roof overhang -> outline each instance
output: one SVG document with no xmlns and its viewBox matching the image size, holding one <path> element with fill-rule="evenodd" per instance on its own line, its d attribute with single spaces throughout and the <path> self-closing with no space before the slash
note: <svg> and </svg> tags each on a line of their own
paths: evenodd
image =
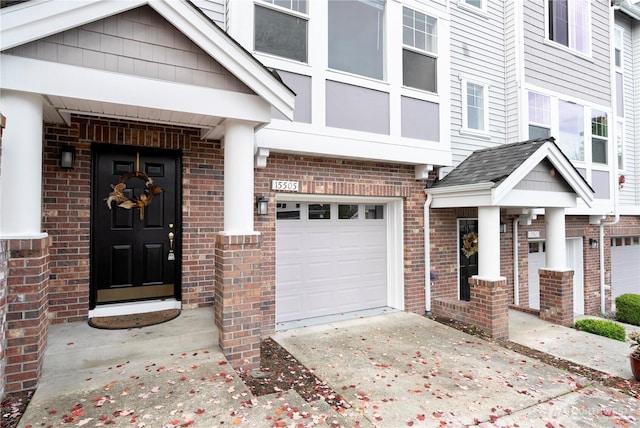
<svg viewBox="0 0 640 428">
<path fill-rule="evenodd" d="M 256 127 L 263 126 L 271 121 L 270 107 L 277 109 L 288 119 L 293 120 L 294 93 L 247 51 L 198 10 L 187 0 L 138 0 L 118 1 L 84 0 L 65 2 L 46 0 L 34 0 L 5 8 L 0 11 L 0 47 L 2 51 L 145 5 L 151 7 L 253 91 L 254 95 L 165 81 L 50 62 L 2 55 L 2 89 L 12 89 L 41 94 L 46 98 L 45 116 L 67 121 L 70 113 L 129 118 L 200 127 L 204 138 L 221 138 L 221 126 L 228 117 L 255 122 Z"/>
<path fill-rule="evenodd" d="M 432 197 L 431 207 L 436 208 L 468 207 L 477 206 L 522 207 L 560 207 L 571 208 L 577 206 L 577 199 L 582 199 L 587 206 L 591 207 L 594 200 L 594 192 L 588 184 L 571 163 L 555 144 L 547 141 L 507 177 L 499 183 L 489 182 L 472 183 L 460 185 L 429 188 L 424 191 Z M 546 159 L 553 165 L 554 169 L 552 173 L 556 174 L 566 182 L 571 190 L 566 192 L 538 190 L 524 190 L 515 188 L 533 169 Z"/>
</svg>

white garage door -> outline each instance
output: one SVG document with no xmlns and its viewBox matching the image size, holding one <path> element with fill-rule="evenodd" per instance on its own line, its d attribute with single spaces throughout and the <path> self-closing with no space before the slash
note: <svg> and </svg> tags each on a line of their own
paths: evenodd
<svg viewBox="0 0 640 428">
<path fill-rule="evenodd" d="M 572 238 L 566 240 L 566 256 L 568 267 L 574 270 L 574 284 L 573 295 L 574 299 L 573 308 L 574 313 L 579 314 L 584 314 L 584 276 L 583 269 L 582 238 Z M 545 266 L 546 260 L 545 241 L 531 241 L 529 244 L 528 269 L 529 299 L 529 308 L 540 310 L 540 302 L 539 269 Z"/>
<path fill-rule="evenodd" d="M 386 205 L 335 203 L 278 202 L 277 206 L 276 261 L 276 322 L 278 323 L 387 306 L 387 246 Z"/>
<path fill-rule="evenodd" d="M 611 238 L 611 273 L 612 295 L 613 299 L 623 294 L 628 293 L 640 294 L 640 254 L 640 237 L 615 237 Z"/>
</svg>

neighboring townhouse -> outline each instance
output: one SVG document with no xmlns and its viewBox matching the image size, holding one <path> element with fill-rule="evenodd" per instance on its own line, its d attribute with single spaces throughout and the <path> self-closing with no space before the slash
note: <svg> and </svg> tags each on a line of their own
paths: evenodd
<svg viewBox="0 0 640 428">
<path fill-rule="evenodd" d="M 638 7 L 625 1 L 610 7 L 607 2 L 531 2 L 484 0 L 323 1 L 285 0 L 132 0 L 124 2 L 30 0 L 0 9 L 0 50 L 3 128 L 0 177 L 0 299 L 4 315 L 2 353 L 6 393 L 35 387 L 41 370 L 48 324 L 83 321 L 108 315 L 213 306 L 220 347 L 235 367 L 258 366 L 260 339 L 281 328 L 397 310 L 453 317 L 476 324 L 497 337 L 507 337 L 508 305 L 541 312 L 540 317 L 567 325 L 575 312 L 593 314 L 609 308 L 621 276 L 638 267 L 640 227 L 637 179 L 638 114 Z M 613 28 L 620 38 L 622 64 L 615 67 L 612 37 Z"/>
</svg>

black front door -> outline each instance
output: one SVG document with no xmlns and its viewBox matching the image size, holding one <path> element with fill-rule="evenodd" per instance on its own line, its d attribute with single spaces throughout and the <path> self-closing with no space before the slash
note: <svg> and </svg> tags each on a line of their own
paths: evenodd
<svg viewBox="0 0 640 428">
<path fill-rule="evenodd" d="M 474 219 L 464 219 L 459 221 L 459 240 L 460 254 L 459 256 L 460 300 L 470 301 L 470 288 L 469 279 L 473 276 L 478 274 L 477 232 L 478 226 L 478 221 Z"/>
<path fill-rule="evenodd" d="M 179 184 L 180 160 L 178 152 L 140 148 L 94 145 L 92 149 L 93 171 L 92 193 L 91 262 L 91 308 L 101 304 L 173 297 L 180 300 L 180 271 L 181 249 L 180 199 Z"/>
</svg>

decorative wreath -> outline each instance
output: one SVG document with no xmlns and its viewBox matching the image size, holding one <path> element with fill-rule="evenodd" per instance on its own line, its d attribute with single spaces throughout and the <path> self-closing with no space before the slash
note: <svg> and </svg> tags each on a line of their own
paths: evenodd
<svg viewBox="0 0 640 428">
<path fill-rule="evenodd" d="M 112 190 L 105 200 L 109 209 L 112 209 L 112 202 L 116 202 L 118 207 L 129 209 L 136 207 L 140 209 L 140 219 L 144 219 L 144 208 L 150 204 L 153 197 L 161 193 L 162 189 L 158 186 L 154 184 L 153 180 L 144 173 L 140 171 L 123 174 L 116 185 L 111 184 L 110 186 Z M 124 191 L 126 188 L 126 183 L 129 179 L 135 177 L 142 179 L 145 183 L 145 189 L 143 193 L 137 196 L 130 198 L 124 195 Z"/>
<path fill-rule="evenodd" d="M 476 232 L 467 232 L 463 237 L 463 246 L 462 251 L 465 257 L 469 258 L 474 255 L 478 252 L 478 236 Z"/>
</svg>

